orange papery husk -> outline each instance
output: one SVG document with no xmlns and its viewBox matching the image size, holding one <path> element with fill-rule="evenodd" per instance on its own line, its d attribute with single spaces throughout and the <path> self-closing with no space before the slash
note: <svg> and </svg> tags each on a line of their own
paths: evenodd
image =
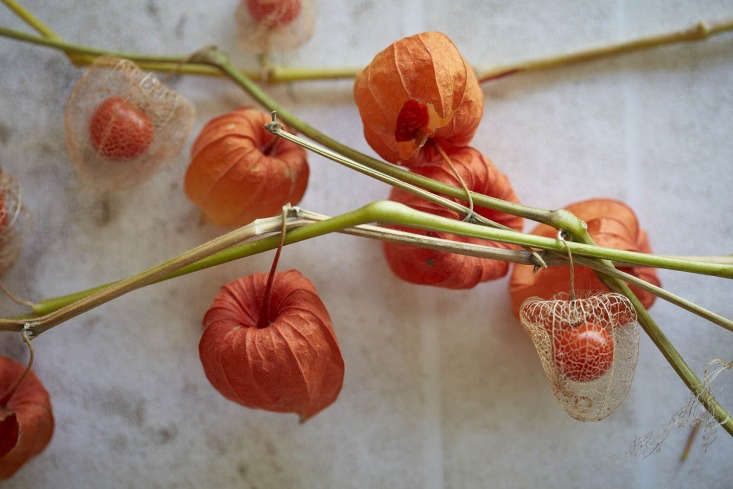
<svg viewBox="0 0 733 489">
<path fill-rule="evenodd" d="M 3 397 L 0 401 L 0 479 L 8 479 L 30 459 L 43 451 L 51 440 L 54 428 L 54 420 L 49 395 L 35 374 L 30 370 L 15 391 L 11 391 L 27 367 L 7 357 L 0 357 L 0 392 Z"/>
<path fill-rule="evenodd" d="M 598 246 L 648 253 L 652 252 L 646 232 L 640 229 L 638 220 L 633 210 L 618 200 L 597 198 L 571 204 L 565 208 L 587 223 L 589 234 Z M 515 265 L 511 275 L 509 287 L 514 315 L 518 317 L 521 304 L 528 298 L 533 296 L 548 299 L 558 293 L 566 293 L 570 291 L 570 271 L 568 266 L 551 266 L 535 272 L 531 265 Z M 608 290 L 592 270 L 586 267 L 575 265 L 575 290 L 585 293 Z M 649 267 L 636 267 L 618 267 L 624 271 L 657 286 L 661 286 L 656 269 Z M 654 303 L 656 296 L 631 284 L 631 289 L 647 309 Z M 553 238 L 557 237 L 557 229 L 542 224 L 532 230 L 532 234 Z"/>
<path fill-rule="evenodd" d="M 572 299 L 567 293 L 560 293 L 549 299 L 530 297 L 521 304 L 519 317 L 535 348 L 548 381 L 557 400 L 570 416 L 581 421 L 600 421 L 616 411 L 628 395 L 637 366 L 640 333 L 634 308 L 629 299 L 619 293 L 602 292 Z M 573 330 L 590 325 L 610 341 L 611 360 L 604 352 L 593 348 L 591 342 L 575 341 L 569 344 L 566 340 L 573 337 Z M 581 376 L 569 376 L 563 371 L 569 368 L 573 372 L 582 372 Z"/>
<path fill-rule="evenodd" d="M 19 254 L 21 246 L 21 228 L 24 215 L 25 215 L 22 203 L 20 186 L 13 176 L 0 168 L 0 274 L 2 274 L 14 264 Z"/>
<path fill-rule="evenodd" d="M 261 54 L 273 51 L 280 51 L 293 50 L 308 41 L 314 33 L 316 14 L 316 0 L 241 0 L 236 10 L 235 14 L 238 30 L 238 36 L 239 44 L 245 51 L 256 54 Z"/>
<path fill-rule="evenodd" d="M 335 401 L 342 387 L 345 366 L 329 315 L 311 282 L 295 269 L 275 274 L 272 287 L 268 326 L 257 328 L 267 281 L 267 274 L 258 273 L 233 281 L 222 288 L 205 315 L 203 322 L 204 330 L 199 346 L 200 357 L 207 377 L 212 384 L 223 396 L 244 406 L 278 412 L 297 413 L 303 422 Z"/>
<path fill-rule="evenodd" d="M 471 141 L 483 114 L 483 93 L 472 68 L 461 55 L 454 43 L 444 34 L 437 32 L 427 32 L 399 40 L 378 54 L 357 76 L 354 87 L 354 97 L 359 110 L 367 142 L 380 156 L 390 162 L 403 164 L 409 167 L 415 167 L 432 160 L 431 146 L 428 142 L 433 141 L 444 148 L 466 146 Z M 405 111 L 412 106 L 424 108 L 426 112 L 405 118 Z M 414 137 L 400 136 L 406 126 L 411 124 Z"/>
<path fill-rule="evenodd" d="M 389 266 L 397 276 L 408 282 L 454 289 L 471 288 L 481 282 L 501 278 L 508 272 L 508 263 L 504 261 L 445 252 L 403 244 L 385 242 L 383 246 Z M 519 202 L 507 177 L 497 169 L 491 161 L 475 149 L 467 147 L 447 151 L 447 155 L 470 190 L 511 202 Z M 396 187 L 390 194 L 390 199 L 407 205 L 414 209 L 454 219 L 463 219 L 457 213 Z M 453 186 L 461 186 L 458 180 L 447 163 L 441 159 L 423 165 L 413 171 L 419 174 Z M 514 250 L 514 245 L 460 236 L 448 233 L 426 231 L 400 227 L 404 231 L 457 241 Z M 522 230 L 523 218 L 476 206 L 476 213 L 518 231 Z"/>
<path fill-rule="evenodd" d="M 220 226 L 241 226 L 255 219 L 276 215 L 286 203 L 297 204 L 301 199 L 307 187 L 309 172 L 305 150 L 294 143 L 276 136 L 265 130 L 264 125 L 272 120 L 270 115 L 256 109 L 244 107 L 220 116 L 208 122 L 201 131 L 191 150 L 192 159 L 185 176 L 184 189 L 189 199 L 201 208 L 205 215 Z"/>
<path fill-rule="evenodd" d="M 143 71 L 130 61 L 112 57 L 99 57 L 88 68 L 74 87 L 65 105 L 65 135 L 67 150 L 80 178 L 91 190 L 103 192 L 127 188 L 144 182 L 163 166 L 173 161 L 180 152 L 191 129 L 195 113 L 194 107 L 186 98 L 162 84 L 153 74 Z M 92 143 L 90 123 L 98 107 L 111 98 L 122 99 L 146 116 L 152 128 L 152 138 L 143 151 L 131 158 L 117 159 L 109 158 Z M 110 126 L 110 134 L 115 131 Z"/>
</svg>

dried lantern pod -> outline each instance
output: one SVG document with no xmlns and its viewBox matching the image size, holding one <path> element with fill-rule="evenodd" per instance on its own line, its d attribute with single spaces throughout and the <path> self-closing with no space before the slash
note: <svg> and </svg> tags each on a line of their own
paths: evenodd
<svg viewBox="0 0 733 489">
<path fill-rule="evenodd" d="M 199 206 L 208 218 L 223 226 L 237 226 L 246 224 L 255 219 L 277 214 L 285 203 L 297 204 L 301 199 L 307 187 L 309 172 L 305 150 L 292 142 L 279 138 L 264 129 L 264 125 L 271 121 L 271 116 L 257 109 L 244 107 L 218 117 L 207 123 L 194 143 L 191 151 L 192 159 L 185 176 L 184 189 L 189 199 Z"/>
<path fill-rule="evenodd" d="M 502 277 L 508 272 L 508 262 L 445 252 L 403 244 L 385 242 L 383 246 L 388 263 L 393 272 L 402 279 L 412 283 L 456 289 L 471 288 L 481 282 Z M 519 202 L 507 177 L 497 169 L 491 161 L 474 148 L 466 147 L 446 151 L 456 170 L 470 190 L 511 202 Z M 405 191 L 396 188 L 391 191 L 390 199 L 403 203 L 417 210 L 455 219 L 462 218 L 457 213 Z M 453 186 L 459 186 L 459 181 L 447 163 L 440 159 L 423 165 L 413 171 L 422 175 Z M 462 242 L 472 243 L 508 249 L 516 247 L 512 245 L 445 233 L 431 232 L 401 227 L 400 229 L 414 233 Z M 522 218 L 484 208 L 475 208 L 478 214 L 519 231 L 524 223 Z"/>
<path fill-rule="evenodd" d="M 257 328 L 268 275 L 264 273 L 253 274 L 230 283 L 222 287 L 203 319 L 204 331 L 198 347 L 206 377 L 223 396 L 244 406 L 278 412 L 290 412 L 298 414 L 303 422 L 335 401 L 342 387 L 344 374 L 344 362 L 332 326 L 330 318 L 312 283 L 295 269 L 275 274 L 272 286 L 268 321 L 265 327 Z"/>
<path fill-rule="evenodd" d="M 240 44 L 246 51 L 257 54 L 267 53 L 274 50 L 279 51 L 295 49 L 311 38 L 314 32 L 316 9 L 316 0 L 241 0 L 237 8 L 235 15 L 238 26 L 238 32 Z"/>
<path fill-rule="evenodd" d="M 524 301 L 519 312 L 520 320 L 530 336 L 541 362 L 543 369 L 557 399 L 570 416 L 581 421 L 599 421 L 613 413 L 627 397 L 634 375 L 638 357 L 640 334 L 633 305 L 625 296 L 614 293 L 599 293 L 578 298 L 570 298 L 567 293 L 561 293 L 550 299 L 531 297 Z"/>
<path fill-rule="evenodd" d="M 17 181 L 8 173 L 0 168 L 0 274 L 4 273 L 16 260 L 20 251 L 21 225 L 22 219 L 24 214 L 23 210 L 20 187 Z"/>
<path fill-rule="evenodd" d="M 619 201 L 611 199 L 591 199 L 569 205 L 565 208 L 587 223 L 589 233 L 598 246 L 648 253 L 652 252 L 646 232 L 640 229 L 637 217 L 631 208 Z M 568 266 L 551 266 L 535 272 L 531 265 L 515 265 L 511 275 L 509 287 L 514 315 L 518 317 L 521 304 L 529 297 L 535 296 L 548 299 L 559 293 L 568 291 L 570 287 L 570 272 Z M 609 290 L 590 268 L 579 266 L 574 266 L 575 284 L 578 290 L 595 292 Z M 655 268 L 647 267 L 621 267 L 621 269 L 657 286 L 661 285 Z M 631 284 L 631 289 L 647 309 L 656 300 L 654 295 Z M 558 231 L 550 226 L 542 224 L 531 230 L 531 234 L 555 238 Z"/>
<path fill-rule="evenodd" d="M 54 428 L 54 420 L 49 395 L 40 381 L 32 371 L 28 371 L 21 383 L 17 384 L 27 367 L 7 357 L 0 357 L 0 391 L 4 397 L 0 401 L 0 479 L 8 479 L 30 459 L 43 451 L 50 441 Z"/>
<path fill-rule="evenodd" d="M 91 188 L 98 191 L 107 191 L 130 187 L 145 181 L 161 167 L 178 155 L 191 128 L 195 112 L 192 104 L 180 94 L 166 87 L 151 74 L 141 70 L 131 61 L 110 57 L 99 57 L 85 72 L 74 88 L 65 106 L 65 132 L 67 149 L 81 179 Z"/>
<path fill-rule="evenodd" d="M 483 94 L 472 67 L 466 62 L 453 42 L 444 34 L 437 32 L 427 32 L 399 40 L 378 54 L 357 76 L 354 87 L 354 97 L 360 113 L 367 142 L 385 160 L 414 167 L 433 158 L 424 152 L 431 150 L 431 141 L 444 148 L 466 146 L 472 138 L 483 114 Z"/>
</svg>

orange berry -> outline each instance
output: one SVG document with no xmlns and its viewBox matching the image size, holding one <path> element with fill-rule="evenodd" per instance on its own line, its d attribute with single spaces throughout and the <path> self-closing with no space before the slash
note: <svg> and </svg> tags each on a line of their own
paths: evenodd
<svg viewBox="0 0 733 489">
<path fill-rule="evenodd" d="M 90 138 L 93 146 L 101 155 L 112 160 L 123 160 L 136 158 L 146 151 L 153 139 L 153 126 L 151 120 L 145 113 L 130 102 L 120 97 L 110 97 L 100 104 L 95 110 L 91 117 L 89 125 Z"/>
<path fill-rule="evenodd" d="M 290 23 L 299 15 L 301 8 L 301 0 L 247 0 L 247 7 L 250 14 L 256 22 L 270 28 L 276 28 L 281 27 Z"/>
<path fill-rule="evenodd" d="M 586 323 L 580 326 L 564 329 L 555 335 L 553 342 L 556 367 L 567 379 L 578 382 L 588 382 L 598 379 L 608 371 L 613 361 L 614 353 L 614 343 L 611 334 L 607 328 L 593 323 Z"/>
</svg>

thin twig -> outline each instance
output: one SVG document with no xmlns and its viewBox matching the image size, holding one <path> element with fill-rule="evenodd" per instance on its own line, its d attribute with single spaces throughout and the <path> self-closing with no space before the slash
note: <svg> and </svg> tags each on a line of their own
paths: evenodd
<svg viewBox="0 0 733 489">
<path fill-rule="evenodd" d="M 733 18 L 724 21 L 709 23 L 701 21 L 689 28 L 668 33 L 649 36 L 627 41 L 585 49 L 569 53 L 556 55 L 505 65 L 497 66 L 481 71 L 478 76 L 480 83 L 487 82 L 520 73 L 552 69 L 588 61 L 609 57 L 616 56 L 676 43 L 701 41 L 710 37 L 733 29 Z"/>
<path fill-rule="evenodd" d="M 272 111 L 273 121 L 265 126 L 267 130 L 276 135 L 349 168 L 382 182 L 401 189 L 448 209 L 464 215 L 468 221 L 500 229 L 509 230 L 513 229 L 474 212 L 473 194 L 467 187 L 450 160 L 440 146 L 436 144 L 440 153 L 446 158 L 448 163 L 463 186 L 464 191 L 469 203 L 469 208 L 461 204 L 387 174 L 379 169 L 370 167 L 364 164 L 342 155 L 325 147 L 304 139 L 285 130 L 276 120 L 276 112 Z M 533 266 L 544 269 L 547 265 L 542 257 L 536 252 L 530 248 L 525 247 L 531 254 L 534 261 Z"/>
</svg>

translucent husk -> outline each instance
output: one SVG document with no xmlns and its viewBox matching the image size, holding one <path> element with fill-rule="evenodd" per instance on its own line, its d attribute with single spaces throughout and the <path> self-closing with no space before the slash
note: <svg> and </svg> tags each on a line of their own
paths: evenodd
<svg viewBox="0 0 733 489">
<path fill-rule="evenodd" d="M 143 182 L 179 154 L 190 131 L 194 116 L 194 106 L 181 95 L 166 87 L 151 74 L 141 70 L 132 62 L 112 57 L 99 57 L 87 70 L 75 86 L 66 104 L 65 111 L 65 130 L 67 149 L 81 179 L 93 190 L 106 191 L 130 187 Z M 99 105 L 112 97 L 120 97 L 149 117 L 153 130 L 152 140 L 142 153 L 132 158 L 120 159 L 111 159 L 95 148 L 90 136 L 90 119 Z"/>
<path fill-rule="evenodd" d="M 21 190 L 17 181 L 8 173 L 0 169 L 0 203 L 3 205 L 0 209 L 0 275 L 12 266 L 18 257 L 21 245 L 21 225 L 23 220 L 24 212 L 22 204 Z"/>
<path fill-rule="evenodd" d="M 543 369 L 557 399 L 570 416 L 581 421 L 599 421 L 611 415 L 627 397 L 633 378 L 638 357 L 639 339 L 639 329 L 634 308 L 624 295 L 613 293 L 598 293 L 574 299 L 565 294 L 559 294 L 548 300 L 533 297 L 526 300 L 520 308 L 520 318 L 532 341 L 540 359 Z M 590 323 L 605 329 L 613 340 L 613 358 L 609 368 L 594 380 L 586 381 L 575 381 L 564 375 L 558 363 L 557 340 L 563 331 Z"/>
<path fill-rule="evenodd" d="M 241 0 L 235 14 L 238 27 L 238 34 L 240 46 L 246 51 L 256 54 L 264 54 L 274 51 L 282 51 L 295 49 L 311 38 L 314 31 L 316 11 L 316 0 L 300 0 L 300 8 L 295 17 L 290 21 L 281 25 L 274 25 L 268 18 L 276 19 L 279 15 L 277 8 L 269 15 L 263 19 L 257 19 L 253 17 L 247 5 L 247 0 Z M 276 2 L 288 9 L 288 2 Z"/>
</svg>

